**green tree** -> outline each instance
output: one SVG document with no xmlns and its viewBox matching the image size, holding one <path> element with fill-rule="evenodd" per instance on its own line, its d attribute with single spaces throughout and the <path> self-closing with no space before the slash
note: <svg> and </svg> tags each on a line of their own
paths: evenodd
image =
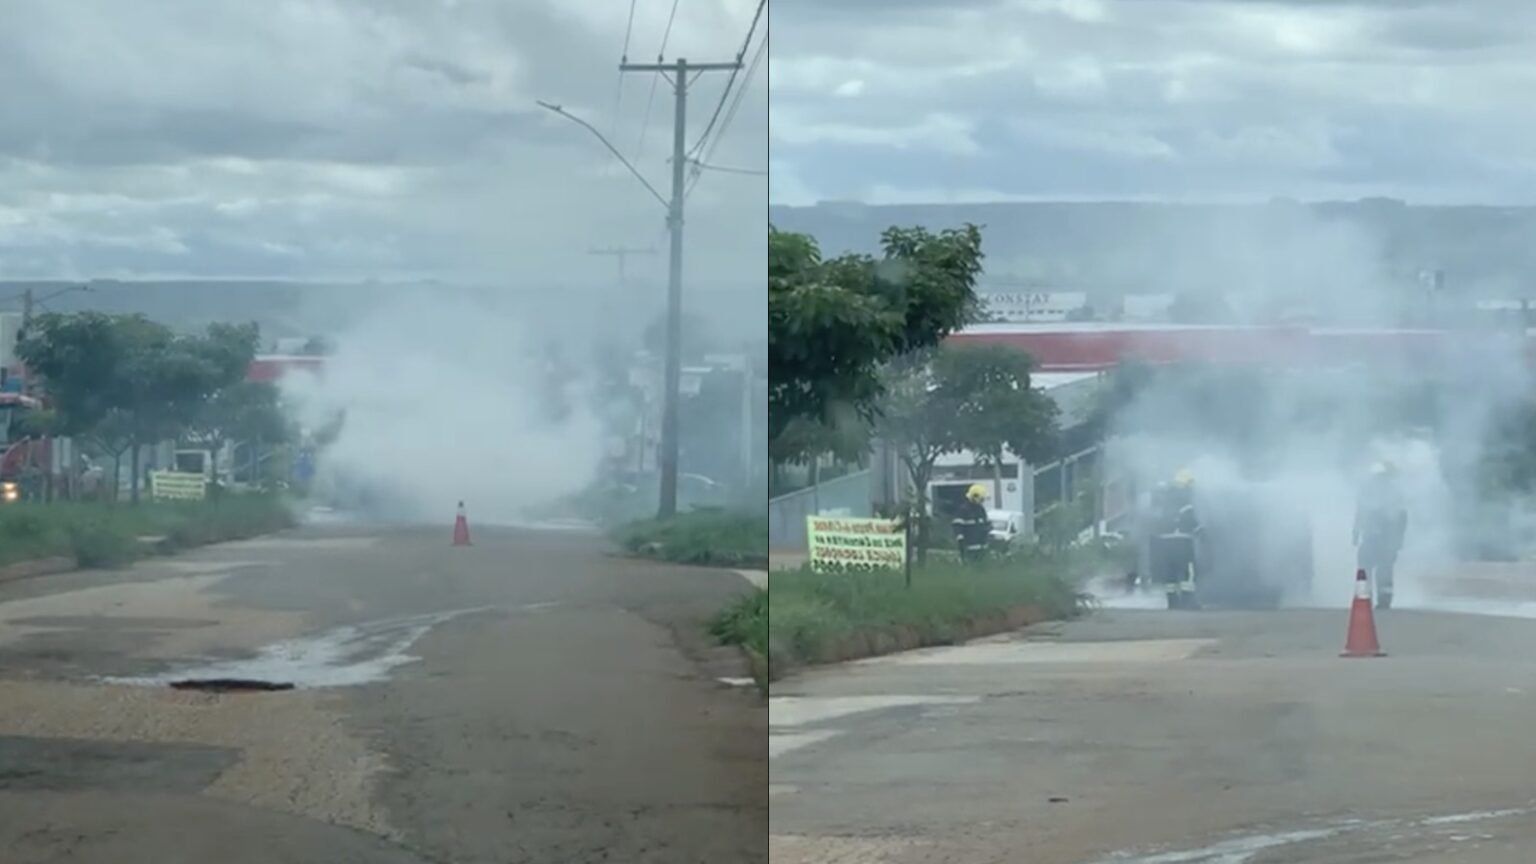
<svg viewBox="0 0 1536 864">
<path fill-rule="evenodd" d="M 82 437 L 101 453 L 110 456 L 113 462 L 111 500 L 115 500 L 121 488 L 123 458 L 133 446 L 132 428 L 128 416 L 122 409 L 113 408 Z"/>
<path fill-rule="evenodd" d="M 247 375 L 260 343 L 260 332 L 257 324 L 252 322 L 241 324 L 216 323 L 209 325 L 201 335 L 185 336 L 178 340 L 190 353 L 209 364 L 211 379 L 208 384 L 215 390 L 243 381 Z"/>
<path fill-rule="evenodd" d="M 982 261 L 980 228 L 970 225 L 934 233 L 922 228 L 888 228 L 882 235 L 882 256 L 851 254 L 825 260 L 812 236 L 769 228 L 769 441 L 774 441 L 797 419 L 825 423 L 833 406 L 846 405 L 869 417 L 882 394 L 882 366 L 897 357 L 931 348 L 973 318 L 977 305 L 974 287 Z"/>
<path fill-rule="evenodd" d="M 159 327 L 141 316 L 115 316 L 91 311 L 68 315 L 49 313 L 36 318 L 16 349 L 31 374 L 35 376 L 55 414 L 55 433 L 77 437 L 94 444 L 114 459 L 114 480 L 120 480 L 122 457 L 133 444 L 131 419 L 127 407 L 133 399 L 130 390 L 143 353 Z"/>
<path fill-rule="evenodd" d="M 929 545 L 928 490 L 936 461 L 943 455 L 973 449 L 1000 463 L 1003 447 L 1036 460 L 1054 448 L 1056 409 L 1047 396 L 1029 386 L 1029 356 L 1005 349 L 946 345 L 932 350 L 906 355 L 888 365 L 882 398 L 875 413 L 874 432 L 892 448 L 906 471 L 914 491 L 916 512 L 922 514 L 917 525 L 919 555 Z"/>
<path fill-rule="evenodd" d="M 1032 387 L 1030 376 L 1035 362 L 1028 354 L 1000 345 L 943 347 L 935 355 L 933 363 L 934 379 L 942 390 L 950 394 L 949 400 L 956 410 L 952 418 L 954 442 L 976 454 L 979 462 L 993 466 L 998 494 L 1002 491 L 1001 466 L 1008 451 L 1034 464 L 1051 456 L 1057 444 L 1056 425 L 1057 405 L 1043 392 Z"/>
<path fill-rule="evenodd" d="M 120 317 L 94 312 L 85 312 L 72 315 L 47 314 L 37 317 L 17 346 L 17 353 L 31 374 L 40 379 L 57 419 L 57 432 L 64 435 L 86 435 L 120 404 L 124 366 L 135 349 Z"/>
<path fill-rule="evenodd" d="M 8 429 L 10 441 L 31 438 L 42 438 L 56 435 L 60 426 L 60 419 L 56 411 L 48 409 L 38 409 L 18 413 Z"/>
<path fill-rule="evenodd" d="M 157 323 L 138 342 L 140 350 L 131 356 L 125 390 L 128 400 L 124 407 L 133 443 L 131 477 L 132 500 L 139 501 L 142 476 L 141 447 L 184 436 L 217 393 L 244 380 L 254 354 L 258 335 L 254 325 L 213 324 L 201 335 L 177 335 Z"/>
<path fill-rule="evenodd" d="M 141 483 L 141 447 L 179 436 L 194 422 L 214 394 L 244 379 L 259 337 L 255 325 L 213 324 L 201 335 L 179 335 L 141 315 L 109 315 L 89 312 L 39 317 L 18 348 L 22 360 L 42 379 L 43 387 L 58 416 L 58 433 L 94 439 L 118 461 L 114 472 L 120 474 L 121 454 L 126 450 L 132 453 L 132 499 L 138 501 Z"/>
<path fill-rule="evenodd" d="M 769 443 L 769 459 L 775 464 L 804 464 L 825 454 L 830 454 L 847 463 L 856 462 L 868 452 L 870 441 L 870 423 L 867 418 L 845 406 L 830 406 L 825 418 L 820 420 L 803 417 L 792 418 Z"/>
<path fill-rule="evenodd" d="M 936 380 L 930 361 L 932 352 L 926 351 L 905 356 L 889 364 L 881 386 L 882 398 L 876 410 L 874 432 L 891 448 L 906 471 L 913 490 L 916 521 L 914 528 L 917 556 L 924 561 L 930 544 L 931 520 L 928 511 L 928 486 L 938 457 L 962 450 L 954 421 L 959 406 L 952 391 L 945 391 Z"/>
<path fill-rule="evenodd" d="M 241 380 L 214 393 L 207 401 L 191 424 L 191 436 L 208 447 L 213 464 L 217 465 L 222 450 L 229 442 L 246 441 L 269 445 L 281 444 L 291 439 L 291 427 L 281 407 L 278 388 L 271 383 Z"/>
</svg>

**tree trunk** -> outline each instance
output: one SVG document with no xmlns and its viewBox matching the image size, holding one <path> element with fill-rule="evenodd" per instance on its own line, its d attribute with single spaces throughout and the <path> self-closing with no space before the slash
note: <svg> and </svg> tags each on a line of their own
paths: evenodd
<svg viewBox="0 0 1536 864">
<path fill-rule="evenodd" d="M 142 453 L 142 448 L 136 441 L 131 447 L 131 503 L 136 504 L 140 503 L 140 488 Z"/>
<path fill-rule="evenodd" d="M 121 486 L 121 472 L 123 451 L 119 451 L 114 452 L 113 461 L 114 469 L 110 499 L 113 503 L 117 502 Z"/>
<path fill-rule="evenodd" d="M 992 460 L 996 505 L 999 510 L 1006 509 L 1003 501 L 1004 487 L 1001 454 L 996 454 Z"/>
<path fill-rule="evenodd" d="M 905 460 L 914 487 L 913 498 L 914 505 L 912 509 L 916 519 L 916 559 L 921 564 L 926 564 L 930 533 L 931 516 L 928 512 L 927 489 L 933 466 L 931 461 L 917 461 Z"/>
<path fill-rule="evenodd" d="M 221 479 L 218 467 L 220 454 L 225 443 L 222 439 L 216 439 L 210 442 L 208 473 L 208 479 L 217 484 L 221 484 Z"/>
</svg>

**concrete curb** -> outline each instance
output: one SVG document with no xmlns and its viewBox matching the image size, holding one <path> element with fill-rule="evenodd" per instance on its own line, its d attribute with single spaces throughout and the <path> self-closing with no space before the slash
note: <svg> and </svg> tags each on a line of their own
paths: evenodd
<svg viewBox="0 0 1536 864">
<path fill-rule="evenodd" d="M 79 569 L 78 562 L 73 557 L 54 557 L 14 563 L 0 568 L 0 584 L 32 578 L 69 572 Z"/>
</svg>

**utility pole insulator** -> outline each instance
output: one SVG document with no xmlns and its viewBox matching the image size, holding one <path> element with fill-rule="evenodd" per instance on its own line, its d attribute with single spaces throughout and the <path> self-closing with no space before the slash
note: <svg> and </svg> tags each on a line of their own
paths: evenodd
<svg viewBox="0 0 1536 864">
<path fill-rule="evenodd" d="M 662 428 L 661 432 L 659 517 L 666 518 L 677 513 L 677 489 L 679 454 L 678 417 L 679 409 L 682 342 L 682 270 L 685 182 L 685 170 L 687 166 L 687 97 L 691 76 L 704 73 L 738 71 L 743 65 L 739 58 L 731 62 L 691 64 L 683 57 L 670 64 L 659 59 L 655 64 L 620 63 L 620 72 L 646 72 L 665 75 L 669 73 L 675 96 L 674 143 L 672 161 L 672 187 L 667 220 L 670 236 L 668 292 Z"/>
</svg>

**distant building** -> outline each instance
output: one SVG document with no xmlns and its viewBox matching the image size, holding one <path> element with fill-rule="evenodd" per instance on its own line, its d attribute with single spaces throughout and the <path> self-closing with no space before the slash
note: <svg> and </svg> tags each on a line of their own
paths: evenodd
<svg viewBox="0 0 1536 864">
<path fill-rule="evenodd" d="M 1087 292 L 1003 291 L 982 291 L 977 293 L 987 320 L 1000 323 L 1052 323 L 1068 321 L 1076 312 L 1090 308 Z"/>
<path fill-rule="evenodd" d="M 0 392 L 17 393 L 22 392 L 23 374 L 20 360 L 16 353 L 20 336 L 22 317 L 21 313 L 0 313 Z"/>
</svg>

